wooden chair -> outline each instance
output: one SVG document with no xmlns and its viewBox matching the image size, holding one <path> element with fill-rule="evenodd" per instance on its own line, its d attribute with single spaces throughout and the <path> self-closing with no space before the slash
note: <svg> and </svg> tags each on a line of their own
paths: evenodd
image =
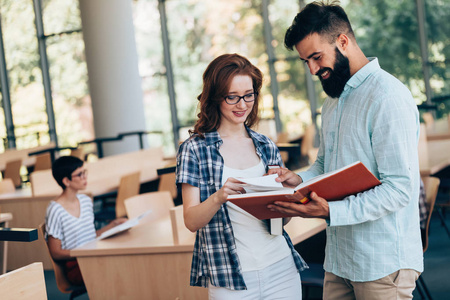
<svg viewBox="0 0 450 300">
<path fill-rule="evenodd" d="M 51 169 L 52 165 L 51 156 L 50 152 L 45 152 L 47 153 L 43 153 L 36 156 L 36 160 L 33 171 L 37 171 Z"/>
<path fill-rule="evenodd" d="M 289 136 L 287 132 L 280 132 L 279 134 L 278 132 L 276 143 L 289 143 Z M 286 151 L 280 151 L 280 153 L 283 163 L 285 164 L 288 162 L 289 158 L 289 153 Z"/>
<path fill-rule="evenodd" d="M 124 204 L 125 200 L 131 197 L 135 196 L 139 194 L 140 186 L 140 172 L 135 172 L 122 177 L 119 185 L 115 208 L 116 214 L 116 218 L 123 217 L 127 217 L 127 212 Z"/>
<path fill-rule="evenodd" d="M 423 241 L 423 251 L 425 252 L 428 247 L 428 236 L 431 216 L 433 212 L 435 205 L 438 192 L 440 183 L 440 179 L 436 177 L 431 177 L 427 176 L 422 178 L 424 185 L 426 196 L 426 203 L 428 214 L 426 222 L 426 226 L 422 235 Z"/>
<path fill-rule="evenodd" d="M 426 224 L 425 229 L 421 230 L 423 250 L 424 253 L 428 247 L 428 240 L 430 221 L 434 208 L 436 199 L 438 192 L 440 181 L 440 179 L 436 177 L 431 177 L 427 176 L 422 178 L 426 194 L 426 205 L 428 210 Z M 425 299 L 425 294 L 427 299 L 432 299 L 429 291 L 424 281 L 422 276 L 418 276 L 417 285 L 418 291 L 422 298 Z"/>
<path fill-rule="evenodd" d="M 6 165 L 4 173 L 4 178 L 10 178 L 13 182 L 15 187 L 20 187 L 22 182 L 22 180 L 20 174 L 20 170 L 22 165 L 22 161 L 20 158 L 19 160 L 15 160 L 7 162 Z"/>
<path fill-rule="evenodd" d="M 128 216 L 130 219 L 138 216 L 144 212 L 150 209 L 153 211 L 150 214 L 141 220 L 141 222 L 146 222 L 163 218 L 170 218 L 170 209 L 174 207 L 173 198 L 172 200 L 170 192 L 166 191 L 160 191 L 156 192 L 151 192 L 142 194 L 129 198 L 125 200 L 125 205 Z"/>
<path fill-rule="evenodd" d="M 30 180 L 32 195 L 34 196 L 38 196 L 59 195 L 62 191 L 62 189 L 53 178 L 51 170 L 46 170 L 34 171 L 29 175 Z"/>
<path fill-rule="evenodd" d="M 15 191 L 15 187 L 13 182 L 11 178 L 4 178 L 4 179 L 0 181 L 0 194 L 9 193 L 14 193 Z"/>
<path fill-rule="evenodd" d="M 95 224 L 96 228 L 100 228 L 106 225 L 111 221 L 116 218 L 127 217 L 127 212 L 125 208 L 124 201 L 131 197 L 139 194 L 140 186 L 140 172 L 135 172 L 122 176 L 119 185 L 117 192 L 117 196 L 114 203 L 113 202 L 105 201 L 108 199 L 103 199 L 102 207 L 101 211 L 95 213 Z"/>
<path fill-rule="evenodd" d="M 73 156 L 78 158 L 82 160 L 83 161 L 85 161 L 85 156 L 84 149 L 80 147 L 79 147 L 75 149 L 71 149 L 70 156 Z"/>
<path fill-rule="evenodd" d="M 186 237 L 194 236 L 195 234 L 186 228 L 184 221 L 183 210 L 183 205 L 178 205 L 178 206 L 170 208 L 169 212 L 172 226 L 173 238 L 175 246 L 176 245 L 181 244 Z"/>
<path fill-rule="evenodd" d="M 58 288 L 61 292 L 66 294 L 70 293 L 70 299 L 74 299 L 74 298 L 87 292 L 85 286 L 73 286 L 67 279 L 62 266 L 60 264 L 53 260 L 49 250 L 48 245 L 45 239 L 45 234 L 46 230 L 45 227 L 45 223 L 41 223 L 38 228 L 39 230 L 39 237 L 38 241 L 43 244 L 43 247 L 45 247 L 49 256 L 51 260 L 53 269 L 55 276 L 55 280 Z"/>
<path fill-rule="evenodd" d="M 315 135 L 316 133 L 314 124 L 311 124 L 306 128 L 304 136 L 301 145 L 301 155 L 308 158 L 308 163 L 311 164 L 314 162 L 317 156 L 318 148 L 315 148 L 314 145 Z"/>
<path fill-rule="evenodd" d="M 47 300 L 47 295 L 42 262 L 36 262 L 0 276 L 0 294 L 2 300 L 18 300 L 16 299 L 25 300 Z"/>
<path fill-rule="evenodd" d="M 170 173 L 169 173 L 161 175 L 159 180 L 158 191 L 169 191 L 171 195 L 172 199 L 176 199 L 178 195 L 177 190 L 176 183 L 175 185 L 176 173 L 174 172 Z"/>
</svg>

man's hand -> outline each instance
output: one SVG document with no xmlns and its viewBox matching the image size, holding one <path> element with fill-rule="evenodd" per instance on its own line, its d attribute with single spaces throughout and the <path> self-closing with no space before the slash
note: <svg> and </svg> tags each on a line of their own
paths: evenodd
<svg viewBox="0 0 450 300">
<path fill-rule="evenodd" d="M 302 181 L 301 177 L 295 173 L 291 171 L 286 168 L 273 168 L 268 170 L 268 175 L 273 174 L 278 174 L 278 178 L 274 179 L 278 182 L 282 183 L 284 187 L 294 188 L 299 185 Z"/>
<path fill-rule="evenodd" d="M 273 204 L 267 206 L 271 211 L 275 211 L 279 212 L 284 213 L 291 216 L 298 216 L 306 218 L 321 218 L 325 219 L 329 218 L 329 208 L 327 200 L 318 196 L 315 192 L 311 192 L 309 196 L 310 201 L 305 204 L 300 204 L 284 201 L 277 201 Z"/>
</svg>

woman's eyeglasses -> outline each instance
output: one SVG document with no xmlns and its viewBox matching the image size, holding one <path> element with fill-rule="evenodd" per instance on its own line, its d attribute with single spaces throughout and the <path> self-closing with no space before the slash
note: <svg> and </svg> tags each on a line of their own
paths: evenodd
<svg viewBox="0 0 450 300">
<path fill-rule="evenodd" d="M 256 99 L 257 95 L 256 91 L 252 93 L 250 93 L 243 96 L 233 95 L 229 95 L 224 97 L 226 103 L 230 105 L 233 105 L 239 103 L 242 98 L 245 102 L 252 102 Z"/>
<path fill-rule="evenodd" d="M 84 171 L 81 171 L 78 173 L 70 176 L 73 178 L 74 177 L 86 178 L 87 176 L 88 171 L 86 170 L 82 170 Z"/>
</svg>

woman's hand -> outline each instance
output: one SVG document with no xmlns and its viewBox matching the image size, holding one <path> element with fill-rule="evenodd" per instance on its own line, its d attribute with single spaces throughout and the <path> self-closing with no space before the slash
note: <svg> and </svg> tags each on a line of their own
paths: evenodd
<svg viewBox="0 0 450 300">
<path fill-rule="evenodd" d="M 216 203 L 218 203 L 222 204 L 226 202 L 229 195 L 241 194 L 246 193 L 245 189 L 242 186 L 244 183 L 235 178 L 229 177 L 222 187 L 222 188 L 218 190 L 215 194 L 215 199 Z"/>
</svg>

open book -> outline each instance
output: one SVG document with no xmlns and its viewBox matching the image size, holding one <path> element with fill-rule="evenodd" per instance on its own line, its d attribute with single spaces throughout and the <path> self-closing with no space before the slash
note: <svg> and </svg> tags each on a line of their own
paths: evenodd
<svg viewBox="0 0 450 300">
<path fill-rule="evenodd" d="M 251 214 L 259 219 L 267 219 L 285 217 L 287 216 L 279 212 L 270 211 L 266 206 L 276 201 L 287 201 L 299 203 L 307 203 L 309 194 L 313 191 L 317 193 L 320 197 L 327 199 L 328 201 L 341 200 L 347 196 L 356 194 L 370 189 L 382 183 L 359 161 L 342 168 L 328 173 L 323 174 L 312 179 L 302 183 L 293 189 L 280 186 L 276 187 L 274 183 L 270 183 L 270 191 L 267 191 L 267 185 L 261 182 L 275 182 L 275 177 L 267 178 L 271 175 L 257 178 L 247 179 L 239 178 L 240 181 L 244 182 L 243 187 L 248 191 L 253 191 L 243 194 L 228 196 L 228 200 Z"/>
<path fill-rule="evenodd" d="M 112 228 L 104 232 L 99 236 L 98 235 L 97 240 L 101 240 L 115 235 L 130 229 L 135 226 L 138 225 L 140 220 L 144 217 L 148 215 L 152 211 L 151 209 L 146 211 L 140 215 L 123 223 Z"/>
</svg>

